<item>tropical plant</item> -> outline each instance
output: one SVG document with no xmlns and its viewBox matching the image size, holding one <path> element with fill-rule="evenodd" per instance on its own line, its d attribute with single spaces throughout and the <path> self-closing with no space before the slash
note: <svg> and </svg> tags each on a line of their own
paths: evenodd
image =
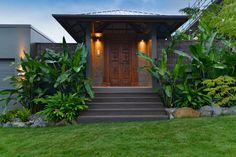
<svg viewBox="0 0 236 157">
<path fill-rule="evenodd" d="M 235 69 L 236 64 L 235 60 L 236 54 L 235 46 L 233 41 L 229 39 L 222 38 L 222 36 L 215 31 L 211 30 L 209 26 L 202 22 L 200 22 L 199 25 L 199 29 L 196 34 L 198 39 L 196 43 L 189 46 L 189 53 L 182 52 L 177 50 L 176 53 L 186 57 L 186 58 L 190 59 L 191 63 L 189 68 L 191 69 L 192 74 L 192 78 L 197 80 L 199 82 L 198 83 L 205 79 L 210 78 L 215 78 L 222 75 L 226 75 L 235 76 L 236 74 L 234 69 Z"/>
<path fill-rule="evenodd" d="M 199 109 L 201 107 L 205 105 L 211 105 L 212 101 L 210 96 L 203 94 L 200 88 L 198 89 L 194 89 L 189 85 L 185 83 L 183 84 L 177 85 L 176 93 L 175 102 L 174 101 L 176 107 L 190 107 L 195 109 Z"/>
<path fill-rule="evenodd" d="M 207 94 L 213 98 L 215 104 L 223 106 L 227 106 L 234 105 L 236 104 L 236 80 L 234 77 L 226 76 L 221 76 L 215 79 L 208 79 L 203 81 L 202 84 L 203 84 L 205 88 L 204 90 Z"/>
<path fill-rule="evenodd" d="M 236 1 L 234 0 L 225 0 L 220 3 L 211 5 L 210 7 L 205 10 L 204 10 L 201 20 L 205 22 L 211 29 L 216 30 L 221 34 L 223 34 L 229 38 L 234 38 L 235 40 L 236 34 L 236 10 L 235 12 L 236 5 Z"/>
<path fill-rule="evenodd" d="M 24 108 L 20 109 L 11 110 L 1 115 L 0 116 L 0 123 L 5 123 L 9 121 L 10 121 L 10 119 L 14 118 L 18 118 L 22 120 L 24 122 L 25 122 L 29 119 L 28 118 L 31 114 L 31 113 L 28 109 Z"/>
<path fill-rule="evenodd" d="M 161 54 L 159 60 L 156 60 L 141 52 L 138 52 L 137 55 L 141 58 L 146 60 L 149 64 L 148 64 L 140 69 L 145 70 L 149 72 L 153 77 L 157 79 L 157 81 L 159 84 L 160 91 L 165 105 L 169 107 L 173 107 L 173 102 L 175 90 L 177 83 L 177 81 L 184 80 L 186 79 L 186 74 L 185 72 L 186 68 L 184 62 L 184 58 L 183 56 L 179 56 L 178 60 L 173 69 L 174 70 L 170 70 L 168 67 L 167 61 L 168 55 L 165 49 L 163 49 Z"/>
<path fill-rule="evenodd" d="M 91 85 L 91 81 L 85 76 L 86 65 L 87 61 L 87 50 L 83 44 L 78 44 L 78 45 L 74 53 L 70 52 L 68 47 L 64 38 L 63 39 L 63 52 L 57 52 L 53 50 L 46 49 L 42 54 L 33 58 L 25 52 L 25 58 L 21 59 L 17 70 L 20 74 L 16 76 L 12 76 L 9 78 L 14 89 L 1 90 L 0 95 L 4 95 L 7 97 L 0 99 L 3 101 L 4 99 L 6 104 L 7 104 L 11 101 L 16 104 L 19 103 L 25 107 L 30 109 L 32 113 L 34 113 L 44 108 L 44 105 L 39 103 L 35 103 L 34 99 L 47 97 L 47 96 L 56 94 L 58 91 L 62 92 L 66 95 L 72 93 L 76 93 L 82 97 L 86 97 L 90 98 L 93 97 L 93 93 Z"/>
<path fill-rule="evenodd" d="M 45 108 L 41 111 L 38 113 L 45 115 L 48 119 L 53 120 L 57 122 L 61 120 L 66 120 L 70 123 L 79 115 L 79 111 L 87 109 L 87 106 L 85 105 L 85 101 L 88 100 L 88 99 L 79 95 L 75 93 L 76 94 L 68 93 L 70 94 L 65 94 L 61 92 L 57 92 L 57 93 L 51 96 L 47 96 L 46 98 L 39 98 L 34 100 L 36 103 L 40 103 L 38 102 L 45 104 Z"/>
</svg>

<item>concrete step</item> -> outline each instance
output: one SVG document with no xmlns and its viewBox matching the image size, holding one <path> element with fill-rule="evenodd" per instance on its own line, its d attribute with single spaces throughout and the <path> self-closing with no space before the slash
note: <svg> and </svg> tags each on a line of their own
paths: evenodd
<svg viewBox="0 0 236 157">
<path fill-rule="evenodd" d="M 95 97 L 160 97 L 159 94 L 155 93 L 95 93 Z"/>
<path fill-rule="evenodd" d="M 94 87 L 93 89 L 95 93 L 153 93 L 153 89 L 150 87 L 100 87 L 102 88 L 98 87 Z"/>
<path fill-rule="evenodd" d="M 144 97 L 140 96 L 141 97 L 97 97 L 93 98 L 91 102 L 161 102 L 161 99 L 158 97 L 150 97 L 152 96 L 146 97 L 148 96 Z"/>
<path fill-rule="evenodd" d="M 163 104 L 160 102 L 91 102 L 87 104 L 90 110 L 91 109 L 120 109 L 137 108 L 164 108 Z"/>
<path fill-rule="evenodd" d="M 128 109 L 88 109 L 87 111 L 81 112 L 80 116 L 102 116 L 106 115 L 107 116 L 111 116 L 128 115 L 166 115 L 166 111 L 162 108 L 130 108 Z"/>
<path fill-rule="evenodd" d="M 146 121 L 163 120 L 167 120 L 168 118 L 168 116 L 166 115 L 134 115 L 127 115 L 111 116 L 107 115 L 105 116 L 79 116 L 77 120 L 80 123 L 88 123 L 105 122 L 124 122 L 141 121 Z"/>
</svg>

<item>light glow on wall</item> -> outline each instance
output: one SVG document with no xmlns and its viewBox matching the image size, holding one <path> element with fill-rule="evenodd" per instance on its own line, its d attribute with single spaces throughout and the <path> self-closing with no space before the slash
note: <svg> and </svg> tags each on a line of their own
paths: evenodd
<svg viewBox="0 0 236 157">
<path fill-rule="evenodd" d="M 141 52 L 146 53 L 147 51 L 147 45 L 145 41 L 144 40 L 140 40 L 142 41 L 138 42 L 138 51 Z"/>
<path fill-rule="evenodd" d="M 18 56 L 20 59 L 24 59 L 25 58 L 25 54 L 24 53 L 26 50 L 26 42 L 24 36 L 20 36 L 18 48 Z"/>
<path fill-rule="evenodd" d="M 100 56 L 102 54 L 103 48 L 103 44 L 98 38 L 95 42 L 95 52 L 97 56 Z"/>
</svg>

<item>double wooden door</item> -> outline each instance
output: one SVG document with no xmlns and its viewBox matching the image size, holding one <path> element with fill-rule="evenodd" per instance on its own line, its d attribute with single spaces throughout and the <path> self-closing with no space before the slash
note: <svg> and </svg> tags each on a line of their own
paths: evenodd
<svg viewBox="0 0 236 157">
<path fill-rule="evenodd" d="M 108 39 L 106 43 L 104 44 L 108 44 L 106 46 L 105 45 L 107 53 L 106 54 L 108 58 L 106 60 L 108 61 L 105 63 L 105 67 L 107 70 L 106 77 L 110 86 L 135 86 L 137 83 L 137 59 L 135 51 L 136 51 L 135 46 L 135 39 L 131 36 L 122 35 L 120 36 L 113 36 L 106 38 Z"/>
</svg>

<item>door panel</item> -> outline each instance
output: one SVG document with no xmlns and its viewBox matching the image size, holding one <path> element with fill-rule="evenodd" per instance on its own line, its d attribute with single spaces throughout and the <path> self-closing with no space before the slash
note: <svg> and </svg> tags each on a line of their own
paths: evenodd
<svg viewBox="0 0 236 157">
<path fill-rule="evenodd" d="M 109 57 L 110 61 L 109 63 L 110 69 L 110 81 L 111 85 L 115 86 L 119 86 L 119 52 L 120 46 L 119 42 L 111 42 L 110 45 L 110 59 Z"/>
<path fill-rule="evenodd" d="M 104 70 L 105 68 L 104 77 L 104 85 L 113 86 L 136 86 L 137 84 L 137 60 L 135 52 L 135 40 L 134 35 L 118 34 L 106 34 L 105 37 L 105 55 Z"/>
<path fill-rule="evenodd" d="M 122 43 L 120 53 L 120 68 L 119 66 L 120 72 L 120 78 L 119 78 L 121 82 L 121 87 L 122 85 L 125 86 L 131 86 L 131 61 L 132 47 L 129 47 L 128 43 Z"/>
<path fill-rule="evenodd" d="M 110 51 L 109 53 L 110 55 L 109 60 L 110 60 L 109 64 L 110 70 L 110 82 L 111 86 L 131 86 L 131 68 L 131 62 L 132 46 L 130 46 L 129 41 L 120 40 L 116 41 L 112 41 L 111 39 L 109 47 Z"/>
</svg>

